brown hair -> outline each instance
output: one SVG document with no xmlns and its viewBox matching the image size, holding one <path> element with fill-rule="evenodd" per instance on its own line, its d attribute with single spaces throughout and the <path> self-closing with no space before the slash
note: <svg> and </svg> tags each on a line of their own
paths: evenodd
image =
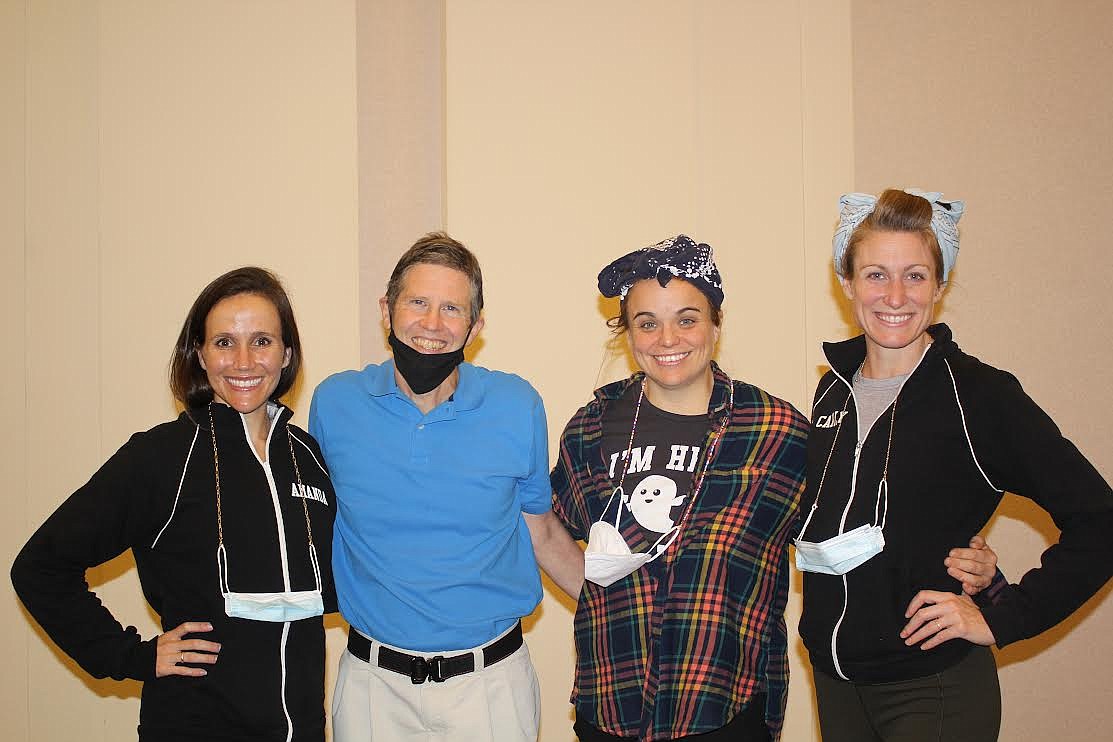
<svg viewBox="0 0 1113 742">
<path fill-rule="evenodd" d="M 476 322 L 483 307 L 483 296 L 482 275 L 478 261 L 472 252 L 460 242 L 452 238 L 445 231 L 430 232 L 418 240 L 401 256 L 392 273 L 388 282 L 386 296 L 389 308 L 392 312 L 401 291 L 405 274 L 409 268 L 417 264 L 427 264 L 438 265 L 456 270 L 465 274 L 471 287 L 470 318 L 472 325 Z"/>
<path fill-rule="evenodd" d="M 277 386 L 269 398 L 275 402 L 291 388 L 299 373 L 302 355 L 300 339 L 291 304 L 284 288 L 278 278 L 263 268 L 248 266 L 229 271 L 207 285 L 194 302 L 185 319 L 171 357 L 169 372 L 170 388 L 175 398 L 188 408 L 194 408 L 208 404 L 213 398 L 213 391 L 207 376 L 198 359 L 198 352 L 205 339 L 205 323 L 213 307 L 224 299 L 241 294 L 254 294 L 266 299 L 275 307 L 280 320 L 283 344 L 290 352 L 290 362 L 283 368 Z"/>
<path fill-rule="evenodd" d="M 848 280 L 853 277 L 856 248 L 870 234 L 881 232 L 897 232 L 919 234 L 931 253 L 937 283 L 943 283 L 943 259 L 938 240 L 931 226 L 933 213 L 932 206 L 926 199 L 895 189 L 887 189 L 878 198 L 875 208 L 851 234 L 838 271 L 841 277 Z"/>
<path fill-rule="evenodd" d="M 609 318 L 606 323 L 616 337 L 629 330 L 629 319 L 627 311 L 627 301 L 625 297 L 620 300 L 620 311 L 617 316 Z M 709 313 L 709 317 L 713 324 L 717 327 L 721 326 L 722 316 L 721 307 L 715 306 L 701 290 L 700 293 L 708 301 Z M 683 281 L 686 279 L 675 277 L 669 280 L 678 280 Z M 655 279 L 641 279 L 644 280 L 657 280 Z"/>
</svg>

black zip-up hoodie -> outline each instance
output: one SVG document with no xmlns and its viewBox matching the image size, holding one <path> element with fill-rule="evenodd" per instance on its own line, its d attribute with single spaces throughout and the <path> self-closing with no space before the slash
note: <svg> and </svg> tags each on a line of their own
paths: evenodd
<svg viewBox="0 0 1113 742">
<path fill-rule="evenodd" d="M 281 740 L 324 740 L 324 635 L 321 617 L 281 624 L 226 617 L 217 568 L 218 539 L 213 450 L 208 407 L 183 412 L 176 420 L 135 435 L 53 513 L 25 545 L 12 567 L 12 581 L 24 605 L 57 645 L 93 676 L 144 680 L 139 729 L 140 739 Z M 241 415 L 223 404 L 213 404 L 221 483 L 222 518 L 230 591 L 269 592 L 313 590 L 316 582 L 310 561 L 303 497 L 308 510 L 322 578 L 326 613 L 337 610 L 331 574 L 331 538 L 336 502 L 317 442 L 305 431 L 288 424 L 292 412 L 283 406 L 273 410 L 265 464 L 256 456 Z M 157 636 L 144 641 L 134 627 L 123 628 L 85 583 L 85 571 L 132 549 L 145 598 L 159 615 L 164 632 L 186 621 L 209 621 L 213 631 L 189 636 L 221 643 L 217 664 L 204 666 L 206 677 L 154 677 Z M 287 437 L 288 429 L 304 488 L 298 489 Z"/>
<path fill-rule="evenodd" d="M 934 342 L 898 392 L 897 400 L 872 424 L 856 461 L 857 415 L 850 380 L 865 358 L 865 337 L 823 345 L 832 370 L 820 381 L 812 407 L 807 486 L 800 512 L 806 516 L 819 494 L 819 505 L 802 538 L 816 543 L 874 520 L 875 506 L 892 423 L 884 551 L 842 577 L 806 572 L 800 633 L 815 667 L 832 676 L 863 682 L 886 682 L 928 676 L 954 664 L 970 650 L 970 643 L 954 639 L 928 651 L 906 646 L 899 635 L 908 603 L 920 589 L 959 592 L 961 583 L 947 575 L 943 562 L 951 548 L 961 547 L 984 528 L 1006 490 L 1030 498 L 1050 513 L 1061 532 L 1059 542 L 1043 552 L 1042 565 L 996 595 L 993 603 L 978 601 L 998 646 L 1035 635 L 1066 618 L 1113 576 L 1113 493 L 1104 479 L 1007 372 L 995 369 L 960 351 L 945 324 L 927 328 Z M 851 499 L 843 528 L 839 523 Z"/>
</svg>

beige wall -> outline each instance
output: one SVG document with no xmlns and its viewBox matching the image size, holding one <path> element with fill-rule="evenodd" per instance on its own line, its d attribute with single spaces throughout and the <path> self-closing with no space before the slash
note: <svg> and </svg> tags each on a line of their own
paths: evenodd
<svg viewBox="0 0 1113 742">
<path fill-rule="evenodd" d="M 4 468 L 13 478 L 4 496 L 4 564 L 40 522 L 132 433 L 176 415 L 165 381 L 170 349 L 189 304 L 203 285 L 224 270 L 249 262 L 269 266 L 287 279 L 308 355 L 303 383 L 292 402 L 304 422 L 311 388 L 326 372 L 358 361 L 354 8 L 352 3 L 80 2 L 33 1 L 1 3 L 0 43 L 4 97 L 0 130 L 7 166 L 0 171 L 5 309 L 10 320 L 2 399 L 15 422 L 4 427 Z M 0 715 L 6 740 L 117 740 L 135 737 L 139 684 L 90 680 L 37 634 L 6 589 L 3 598 L 4 646 L 11 660 L 0 686 Z M 90 581 L 120 619 L 151 636 L 156 628 L 127 555 L 89 573 Z"/>
<path fill-rule="evenodd" d="M 1010 370 L 1108 480 L 1113 478 L 1113 431 L 1103 422 L 1113 408 L 1113 389 L 1105 379 L 1113 357 L 1113 330 L 1105 317 L 1110 289 L 1108 213 L 1113 200 L 1112 87 L 1108 73 L 1113 67 L 1113 5 L 1100 0 L 1059 3 L 1035 0 L 972 3 L 952 0 L 913 4 L 855 0 L 853 10 L 855 187 L 873 192 L 892 184 L 917 185 L 967 200 L 961 253 L 942 313 L 964 348 L 989 363 Z M 1045 635 L 998 652 L 1004 707 L 1003 740 L 1102 739 L 1113 724 L 1108 685 L 1113 648 L 1113 607 L 1108 587 L 1077 614 Z M 1015 579 L 1038 563 L 1038 554 L 1058 533 L 1045 513 L 1021 498 L 1009 497 L 988 532 L 1007 574 Z"/>
<path fill-rule="evenodd" d="M 619 253 L 682 231 L 715 246 L 729 295 L 720 358 L 727 370 L 806 408 L 821 362 L 818 341 L 848 332 L 832 290 L 828 246 L 839 192 L 915 181 L 968 199 L 962 256 L 945 309 L 965 348 L 1014 371 L 1108 477 L 1110 438 L 1093 420 L 1110 407 L 1110 391 L 1097 380 L 1112 338 L 1100 318 L 1109 261 L 1097 220 L 1110 200 L 1110 89 L 1097 72 L 1110 68 L 1110 11 L 1100 2 L 1074 4 L 1074 20 L 1058 18 L 1049 2 L 900 4 L 857 2 L 503 2 L 468 0 L 201 3 L 33 0 L 0 0 L 0 94 L 0 150 L 14 166 L 0 170 L 0 280 L 10 331 L 0 393 L 10 416 L 0 460 L 14 485 L 5 495 L 4 563 L 48 513 L 131 433 L 174 414 L 164 382 L 167 353 L 188 303 L 205 281 L 231 266 L 255 261 L 273 267 L 288 280 L 307 347 L 306 377 L 291 401 L 304 421 L 311 389 L 326 373 L 384 357 L 375 302 L 397 255 L 421 232 L 445 226 L 477 251 L 487 273 L 487 326 L 474 360 L 526 376 L 545 396 L 551 441 L 594 386 L 628 372 L 624 355 L 607 352 L 604 319 L 615 307 L 596 298 L 594 275 Z M 0 723 L 12 740 L 127 739 L 137 719 L 136 684 L 88 680 L 36 633 L 8 590 L 0 603 L 6 656 L 18 658 L 0 682 Z M 1110 722 L 1102 694 L 1111 645 L 1098 629 L 1110 607 L 1097 601 L 1049 637 L 1002 653 L 1007 739 L 1085 739 Z M 571 605 L 549 592 L 528 627 L 543 686 L 543 742 L 570 741 Z M 1012 502 L 990 532 L 1011 575 L 1031 564 L 1050 526 Z M 90 580 L 122 619 L 154 632 L 127 557 L 90 573 Z M 786 740 L 817 739 L 809 678 L 796 646 Z M 1047 271 L 1049 242 L 1074 270 Z M 1033 213 L 1070 215 L 1051 226 L 1017 218 Z M 330 671 L 342 644 L 340 621 L 332 621 Z M 798 584 L 788 611 L 790 626 L 798 619 Z"/>
</svg>

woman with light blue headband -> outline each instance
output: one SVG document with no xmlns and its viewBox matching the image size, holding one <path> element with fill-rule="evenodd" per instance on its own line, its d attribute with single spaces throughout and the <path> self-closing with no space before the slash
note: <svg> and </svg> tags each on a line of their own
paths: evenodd
<svg viewBox="0 0 1113 742">
<path fill-rule="evenodd" d="M 879 196 L 844 194 L 834 244 L 834 268 L 863 335 L 823 346 L 831 369 L 817 387 L 812 410 L 803 523 L 796 542 L 796 564 L 804 573 L 804 597 L 800 633 L 812 660 L 822 734 L 825 742 L 916 740 L 997 740 L 1000 724 L 1000 693 L 990 645 L 1002 646 L 1038 634 L 1066 618 L 1113 576 L 1113 491 L 1011 375 L 960 351 L 947 326 L 932 321 L 957 257 L 963 202 L 944 200 L 939 193 L 887 190 Z M 1006 490 L 1032 499 L 1048 511 L 1062 530 L 1059 542 L 1044 551 L 1041 567 L 1028 572 L 1016 586 L 1000 582 L 973 599 L 959 582 L 952 548 L 984 528 Z"/>
</svg>

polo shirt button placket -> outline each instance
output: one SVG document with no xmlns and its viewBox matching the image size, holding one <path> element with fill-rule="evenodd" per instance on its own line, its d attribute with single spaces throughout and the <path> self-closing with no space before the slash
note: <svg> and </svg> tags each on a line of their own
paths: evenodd
<svg viewBox="0 0 1113 742">
<path fill-rule="evenodd" d="M 420 422 L 415 425 L 413 432 L 411 446 L 411 461 L 413 465 L 422 466 L 428 464 L 428 446 L 427 437 L 423 435 L 426 425 L 424 422 Z"/>
</svg>

